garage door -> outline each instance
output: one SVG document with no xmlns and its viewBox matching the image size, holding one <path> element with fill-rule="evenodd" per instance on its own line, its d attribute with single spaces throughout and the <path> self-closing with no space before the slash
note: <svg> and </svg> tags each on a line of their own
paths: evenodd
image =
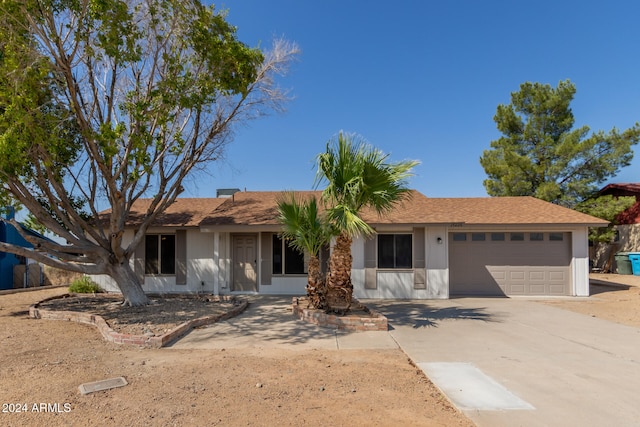
<svg viewBox="0 0 640 427">
<path fill-rule="evenodd" d="M 458 232 L 449 234 L 450 295 L 571 295 L 571 250 L 570 233 L 510 232 L 489 232 L 485 233 Z"/>
</svg>

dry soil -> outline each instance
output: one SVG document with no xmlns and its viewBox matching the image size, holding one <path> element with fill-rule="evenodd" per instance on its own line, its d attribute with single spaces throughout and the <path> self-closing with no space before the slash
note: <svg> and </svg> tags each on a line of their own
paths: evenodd
<svg viewBox="0 0 640 427">
<path fill-rule="evenodd" d="M 0 295 L 0 426 L 116 425 L 121 426 L 254 425 L 417 426 L 473 426 L 471 422 L 454 408 L 400 350 L 371 351 L 339 350 L 332 351 L 271 349 L 249 350 L 202 350 L 142 349 L 121 346 L 104 341 L 94 327 L 69 322 L 32 319 L 28 317 L 28 306 L 51 296 L 66 293 L 65 287 Z M 593 278 L 620 283 L 616 286 L 591 285 L 592 297 L 545 299 L 541 303 L 640 328 L 640 277 L 601 275 Z M 122 376 L 130 383 L 124 387 L 82 396 L 78 389 L 79 384 Z M 138 325 L 130 319 L 127 327 L 143 329 L 149 325 Z M 164 317 L 162 329 L 178 322 Z"/>
<path fill-rule="evenodd" d="M 473 426 L 471 422 L 454 408 L 400 350 L 368 351 L 342 350 L 337 351 L 265 349 L 252 351 L 231 349 L 211 350 L 139 349 L 105 342 L 94 327 L 70 322 L 32 319 L 28 317 L 28 306 L 47 297 L 67 292 L 63 288 L 0 295 L 0 426 L 67 426 L 71 425 L 164 426 L 194 426 L 219 425 L 232 426 L 319 425 L 350 426 Z M 124 387 L 83 395 L 78 390 L 79 384 L 123 376 L 129 384 Z"/>
</svg>

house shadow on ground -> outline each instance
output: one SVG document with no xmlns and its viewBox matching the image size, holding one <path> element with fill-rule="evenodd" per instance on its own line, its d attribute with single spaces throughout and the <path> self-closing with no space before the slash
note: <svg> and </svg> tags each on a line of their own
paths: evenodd
<svg viewBox="0 0 640 427">
<path fill-rule="evenodd" d="M 455 320 L 490 322 L 496 322 L 500 321 L 497 317 L 496 313 L 491 313 L 484 307 L 463 307 L 455 303 L 455 299 L 450 300 L 429 302 L 430 301 L 417 301 L 413 300 L 399 301 L 386 300 L 382 301 L 376 301 L 370 300 L 365 303 L 368 307 L 378 311 L 387 317 L 389 324 L 389 330 L 393 330 L 395 326 L 409 326 L 415 329 L 431 327 L 437 327 L 442 321 Z"/>
<path fill-rule="evenodd" d="M 593 296 L 599 294 L 630 290 L 631 286 L 627 285 L 614 283 L 606 284 L 600 284 L 591 282 L 590 285 L 590 296 Z"/>
</svg>

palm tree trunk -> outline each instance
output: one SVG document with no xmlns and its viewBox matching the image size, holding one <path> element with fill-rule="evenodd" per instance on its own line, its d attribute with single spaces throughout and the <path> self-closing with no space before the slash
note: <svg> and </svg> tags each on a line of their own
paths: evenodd
<svg viewBox="0 0 640 427">
<path fill-rule="evenodd" d="M 327 281 L 327 298 L 328 308 L 333 311 L 339 311 L 346 312 L 350 308 L 353 292 L 353 286 L 351 280 L 352 257 L 351 252 L 351 248 L 352 238 L 343 232 L 338 235 L 330 257 L 329 270 Z"/>
<path fill-rule="evenodd" d="M 321 272 L 319 259 L 315 256 L 311 256 L 309 260 L 308 271 L 308 275 L 307 296 L 312 307 L 316 309 L 326 309 L 326 288 L 325 281 Z"/>
</svg>

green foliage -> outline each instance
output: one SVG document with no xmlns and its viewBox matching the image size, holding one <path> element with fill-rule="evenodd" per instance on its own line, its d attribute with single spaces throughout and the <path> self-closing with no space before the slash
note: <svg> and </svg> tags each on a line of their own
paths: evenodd
<svg viewBox="0 0 640 427">
<path fill-rule="evenodd" d="M 570 105 L 576 91 L 575 87 L 569 80 L 559 82 L 557 88 L 537 83 L 522 83 L 519 91 L 511 94 L 511 104 L 498 106 L 494 120 L 503 137 L 491 142 L 491 149 L 483 152 L 480 161 L 488 177 L 483 183 L 490 196 L 531 196 L 570 207 L 585 199 L 596 190 L 598 185 L 616 174 L 621 168 L 629 165 L 633 157 L 632 147 L 640 140 L 640 128 L 638 124 L 622 132 L 614 128 L 609 132 L 598 131 L 591 134 L 587 125 L 573 130 L 574 118 Z"/>
<path fill-rule="evenodd" d="M 46 227 L 41 224 L 33 214 L 29 213 L 26 218 L 24 222 L 24 225 L 29 229 L 37 232 L 43 235 L 45 234 L 47 230 Z"/>
<path fill-rule="evenodd" d="M 83 276 L 74 280 L 69 287 L 69 292 L 74 293 L 99 293 L 103 291 L 98 284 L 93 281 L 87 276 Z"/>
<path fill-rule="evenodd" d="M 109 274 L 119 285 L 129 303 L 145 303 L 144 294 L 128 263 L 150 224 L 181 194 L 184 179 L 222 156 L 238 125 L 282 108 L 287 95 L 275 85 L 275 75 L 285 73 L 288 64 L 298 51 L 296 46 L 276 40 L 273 52 L 264 55 L 260 49 L 249 47 L 238 39 L 236 29 L 226 21 L 226 15 L 197 0 L 1 0 L 0 5 L 0 204 L 17 202 L 31 212 L 40 224 L 62 238 L 66 245 L 43 241 L 35 255 L 41 263 L 88 274 Z M 125 222 L 136 199 L 151 196 L 152 201 L 132 240 L 123 241 Z M 106 208 L 111 211 L 108 219 L 100 211 Z"/>
<path fill-rule="evenodd" d="M 4 0 L 0 12 L 9 19 L 2 19 L 0 33 L 0 182 L 10 176 L 18 176 L 24 182 L 40 175 L 33 188 L 55 179 L 62 182 L 75 164 L 88 154 L 91 166 L 107 179 L 126 181 L 155 173 L 159 155 L 174 157 L 179 165 L 185 142 L 185 130 L 191 130 L 202 112 L 208 112 L 221 95 L 246 95 L 264 58 L 261 52 L 237 40 L 235 28 L 225 21 L 225 15 L 196 1 L 157 0 L 141 3 L 118 0 L 93 0 L 86 2 L 59 0 L 32 2 Z M 54 173 L 54 177 L 43 177 L 45 170 L 37 170 L 38 162 Z"/>
<path fill-rule="evenodd" d="M 341 132 L 335 140 L 327 142 L 326 153 L 321 153 L 317 158 L 318 170 L 316 178 L 316 185 L 326 181 L 327 186 L 323 192 L 323 198 L 329 207 L 327 213 L 329 220 L 338 230 L 351 236 L 372 234 L 374 230 L 358 216 L 364 207 L 373 208 L 378 214 L 384 214 L 391 210 L 399 200 L 410 195 L 406 180 L 412 175 L 411 171 L 419 162 L 410 160 L 392 163 L 388 161 L 388 155 L 366 143 L 362 138 L 355 135 L 348 135 Z"/>
<path fill-rule="evenodd" d="M 605 228 L 590 228 L 589 233 L 589 239 L 594 242 L 604 243 L 608 243 L 612 242 L 615 236 L 615 230 L 612 226 L 617 225 L 616 217 L 621 213 L 635 204 L 635 197 L 615 197 L 607 195 L 588 199 L 578 204 L 575 208 L 576 210 L 605 220 L 610 222 L 609 226 Z"/>
<path fill-rule="evenodd" d="M 278 200 L 278 220 L 283 227 L 282 236 L 291 247 L 302 253 L 306 252 L 311 255 L 317 257 L 322 247 L 330 242 L 333 233 L 330 226 L 320 213 L 317 201 L 315 197 L 296 199 L 295 193 L 284 193 Z"/>
</svg>

